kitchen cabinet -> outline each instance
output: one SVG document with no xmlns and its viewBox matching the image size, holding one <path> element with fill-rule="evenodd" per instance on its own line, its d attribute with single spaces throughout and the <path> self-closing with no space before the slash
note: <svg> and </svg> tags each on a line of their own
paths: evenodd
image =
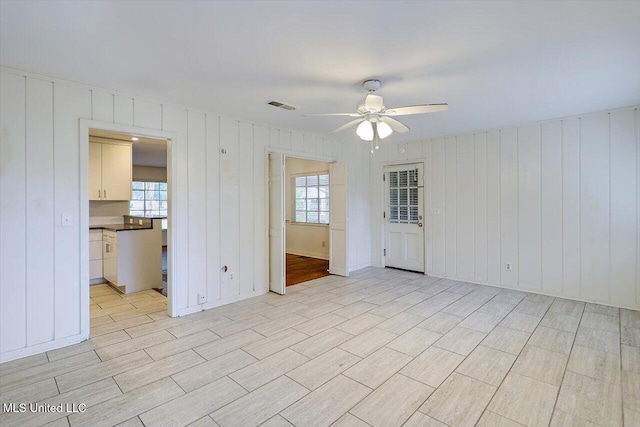
<svg viewBox="0 0 640 427">
<path fill-rule="evenodd" d="M 132 148 L 131 144 L 125 143 L 111 143 L 89 142 L 89 200 L 99 200 L 103 201 L 108 200 L 130 200 L 132 192 L 131 190 L 132 180 Z"/>
<path fill-rule="evenodd" d="M 162 232 L 160 219 L 146 220 L 151 222 L 151 228 L 145 229 L 120 231 L 102 230 L 102 238 L 103 273 L 106 280 L 125 294 L 142 290 L 162 287 Z"/>
<path fill-rule="evenodd" d="M 89 262 L 90 280 L 100 282 L 103 277 L 103 249 L 102 230 L 90 230 L 89 237 Z"/>
</svg>

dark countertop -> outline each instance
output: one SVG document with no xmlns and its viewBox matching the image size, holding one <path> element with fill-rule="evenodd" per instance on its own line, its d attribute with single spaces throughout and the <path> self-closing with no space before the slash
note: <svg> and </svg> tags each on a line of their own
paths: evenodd
<svg viewBox="0 0 640 427">
<path fill-rule="evenodd" d="M 103 225 L 91 225 L 89 228 L 90 230 L 103 229 L 103 230 L 116 231 L 145 230 L 153 228 L 150 226 L 144 226 L 133 224 L 107 224 Z"/>
</svg>

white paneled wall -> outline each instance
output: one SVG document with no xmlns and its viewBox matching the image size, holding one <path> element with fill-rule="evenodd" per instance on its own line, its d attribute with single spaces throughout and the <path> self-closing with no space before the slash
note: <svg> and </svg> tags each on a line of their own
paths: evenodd
<svg viewBox="0 0 640 427">
<path fill-rule="evenodd" d="M 631 308 L 640 309 L 640 156 L 638 108 L 626 108 L 514 128 L 383 146 L 376 154 L 372 164 L 372 242 L 374 265 L 382 264 L 382 165 L 421 160 L 425 162 L 426 186 L 427 274 L 435 276 L 494 285 Z M 440 215 L 430 215 L 430 208 L 440 208 Z M 513 266 L 511 272 L 505 269 L 507 262 Z"/>
<path fill-rule="evenodd" d="M 255 124 L 217 115 L 2 68 L 0 76 L 0 326 L 0 362 L 81 341 L 89 333 L 81 327 L 81 287 L 89 286 L 81 278 L 81 205 L 85 195 L 80 193 L 80 118 L 176 133 L 175 159 L 168 172 L 174 179 L 171 183 L 177 214 L 172 218 L 175 280 L 172 286 L 178 315 L 267 292 L 266 172 L 265 164 L 268 147 L 306 156 L 318 155 L 347 162 L 349 173 L 349 265 L 352 270 L 370 265 L 370 241 L 365 237 L 370 229 L 369 155 L 365 146 L 345 145 L 314 136 Z M 221 265 L 227 265 L 234 274 L 233 280 L 221 284 Z M 61 227 L 62 214 L 72 214 L 72 227 Z M 197 305 L 197 295 L 206 294 L 207 305 Z"/>
</svg>

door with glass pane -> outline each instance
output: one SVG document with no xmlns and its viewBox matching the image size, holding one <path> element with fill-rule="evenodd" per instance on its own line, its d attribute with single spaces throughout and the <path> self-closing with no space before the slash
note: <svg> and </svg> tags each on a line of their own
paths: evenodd
<svg viewBox="0 0 640 427">
<path fill-rule="evenodd" d="M 411 164 L 384 167 L 385 191 L 385 240 L 384 257 L 386 266 L 400 268 L 424 273 L 424 233 L 423 208 L 423 164 Z"/>
</svg>

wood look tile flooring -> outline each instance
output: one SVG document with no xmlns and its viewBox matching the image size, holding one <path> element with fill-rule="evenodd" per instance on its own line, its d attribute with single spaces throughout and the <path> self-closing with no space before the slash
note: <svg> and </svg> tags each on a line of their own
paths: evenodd
<svg viewBox="0 0 640 427">
<path fill-rule="evenodd" d="M 88 405 L 85 413 L 1 413 L 0 426 L 13 426 L 260 426 L 545 426 L 640 426 L 640 312 L 560 299 L 535 294 L 433 278 L 403 271 L 367 268 L 347 278 L 328 276 L 287 288 L 286 297 L 272 293 L 180 318 L 166 317 L 166 298 L 153 290 L 122 296 L 106 286 L 91 287 L 91 340 L 82 343 L 0 365 L 0 398 L 1 402 L 82 403 Z"/>
</svg>

